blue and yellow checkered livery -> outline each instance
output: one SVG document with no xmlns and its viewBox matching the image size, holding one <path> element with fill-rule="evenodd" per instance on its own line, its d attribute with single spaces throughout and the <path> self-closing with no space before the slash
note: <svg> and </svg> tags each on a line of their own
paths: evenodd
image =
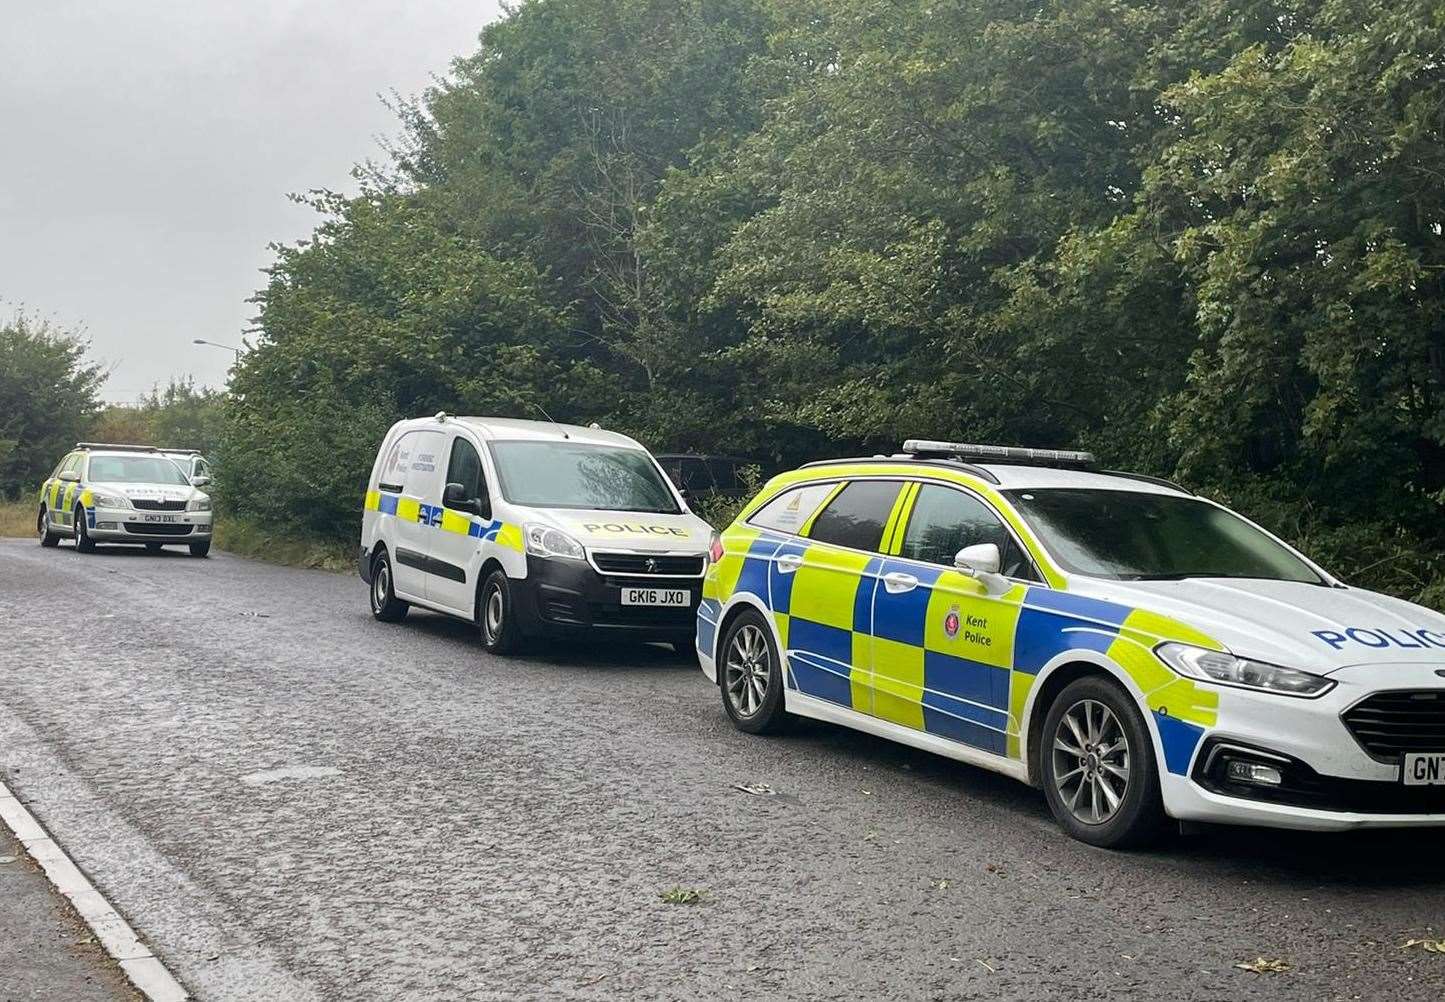
<svg viewBox="0 0 1445 1002">
<path fill-rule="evenodd" d="M 366 509 L 459 535 L 465 535 L 521 552 L 525 549 L 521 526 L 495 520 L 486 521 L 436 505 L 427 504 L 389 492 L 372 490 L 367 493 L 365 500 Z"/>
<path fill-rule="evenodd" d="M 1143 691 L 1161 736 L 1169 772 L 1185 774 L 1204 730 L 1216 722 L 1218 698 L 1213 690 L 1170 672 L 1152 652 L 1167 639 L 1220 649 L 1220 645 L 1188 626 L 1146 610 L 1071 594 L 1027 529 L 987 484 L 958 471 L 927 470 L 927 479 L 957 484 L 989 499 L 1026 546 L 1048 585 L 1013 584 L 1003 593 L 990 593 L 983 584 L 960 571 L 897 557 L 921 473 L 917 465 L 851 467 L 841 464 L 777 477 L 722 535 L 724 555 L 706 574 L 698 624 L 698 648 L 716 656 L 722 609 L 741 594 L 772 615 L 783 649 L 788 689 L 896 724 L 1016 760 L 1022 758 L 1020 738 L 1032 688 L 1044 668 L 1072 652 L 1090 651 L 1114 662 Z M 762 505 L 790 487 L 820 478 L 894 478 L 905 481 L 882 534 L 881 553 L 864 553 L 748 525 L 744 521 Z M 907 574 L 918 583 L 900 591 L 888 587 L 890 574 Z M 806 535 L 816 511 L 799 530 Z M 818 503 L 820 512 L 836 491 Z"/>
</svg>

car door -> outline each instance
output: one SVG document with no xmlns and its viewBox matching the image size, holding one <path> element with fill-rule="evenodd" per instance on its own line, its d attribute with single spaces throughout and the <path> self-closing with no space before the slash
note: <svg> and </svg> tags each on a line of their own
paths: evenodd
<svg viewBox="0 0 1445 1002">
<path fill-rule="evenodd" d="M 1028 580 L 1038 580 L 1031 562 L 996 512 L 983 499 L 961 488 L 933 483 L 914 484 L 881 569 L 873 610 L 873 655 L 876 714 L 904 725 L 1001 755 L 1010 752 L 1009 736 L 1018 732 L 1009 710 L 1014 636 Z M 991 592 L 983 583 L 954 568 L 954 555 L 964 547 L 985 543 L 999 545 L 1002 575 L 1012 579 L 1001 593 Z"/>
<path fill-rule="evenodd" d="M 441 518 L 441 477 L 445 459 L 446 435 L 440 431 L 418 430 L 405 433 L 395 446 L 389 476 L 401 482 L 388 485 L 400 489 L 395 511 L 394 589 L 399 595 L 430 602 L 428 564 L 431 539 Z"/>
<path fill-rule="evenodd" d="M 868 714 L 872 709 L 870 644 L 873 595 L 884 559 L 880 552 L 885 530 L 898 503 L 903 481 L 865 479 L 845 482 L 802 531 L 807 543 L 781 547 L 773 559 L 776 573 L 784 578 L 790 577 L 786 634 L 787 658 L 793 684 L 803 693 Z"/>
<path fill-rule="evenodd" d="M 484 533 L 480 530 L 490 522 L 491 508 L 487 478 L 480 449 L 467 432 L 459 430 L 452 433 L 443 485 L 440 518 L 431 536 L 428 585 L 432 602 L 460 615 L 473 617 L 476 596 L 475 559 L 481 547 Z M 446 485 L 461 484 L 463 497 L 459 507 L 448 507 L 445 496 Z M 470 505 L 475 505 L 478 511 L 471 510 Z"/>
</svg>

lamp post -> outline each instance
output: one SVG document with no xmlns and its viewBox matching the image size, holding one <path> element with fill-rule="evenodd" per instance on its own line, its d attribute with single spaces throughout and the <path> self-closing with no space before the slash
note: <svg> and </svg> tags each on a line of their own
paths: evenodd
<svg viewBox="0 0 1445 1002">
<path fill-rule="evenodd" d="M 211 346 L 233 351 L 235 355 L 237 362 L 239 362 L 242 354 L 242 349 L 234 346 L 219 343 L 203 339 L 197 338 L 193 340 L 193 344 Z"/>
</svg>

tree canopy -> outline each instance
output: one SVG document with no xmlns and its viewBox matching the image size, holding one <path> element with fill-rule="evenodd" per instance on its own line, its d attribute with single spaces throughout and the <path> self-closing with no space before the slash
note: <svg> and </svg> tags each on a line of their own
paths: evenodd
<svg viewBox="0 0 1445 1002">
<path fill-rule="evenodd" d="M 336 536 L 350 533 L 376 442 L 392 420 L 438 410 L 600 421 L 658 448 L 741 452 L 778 466 L 829 454 L 894 448 L 907 436 L 1094 448 L 1108 463 L 1175 477 L 1237 505 L 1359 582 L 1442 603 L 1440 504 L 1445 500 L 1445 321 L 1440 310 L 1445 263 L 1445 8 L 1424 0 L 1154 0 L 527 0 L 482 33 L 480 48 L 415 103 L 403 103 L 391 164 L 362 170 L 359 196 L 308 195 L 323 217 L 312 239 L 281 249 L 259 301 L 259 342 L 238 369 L 229 406 L 223 488 L 238 510 Z"/>
</svg>

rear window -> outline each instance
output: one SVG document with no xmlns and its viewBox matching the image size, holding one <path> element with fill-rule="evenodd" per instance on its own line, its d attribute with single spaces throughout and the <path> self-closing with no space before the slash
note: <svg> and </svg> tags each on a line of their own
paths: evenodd
<svg viewBox="0 0 1445 1002">
<path fill-rule="evenodd" d="M 879 551 L 883 530 L 901 488 L 901 481 L 860 480 L 848 483 L 843 489 L 816 518 L 807 536 L 812 540 L 866 551 Z"/>
</svg>

